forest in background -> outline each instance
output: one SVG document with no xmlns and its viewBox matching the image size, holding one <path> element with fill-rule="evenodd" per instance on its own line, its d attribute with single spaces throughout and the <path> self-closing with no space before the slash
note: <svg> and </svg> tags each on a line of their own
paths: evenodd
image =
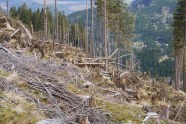
<svg viewBox="0 0 186 124">
<path fill-rule="evenodd" d="M 33 11 L 25 4 L 18 8 L 12 7 L 9 12 L 7 0 L 7 13 L 0 13 L 0 97 L 1 95 L 0 108 L 0 123 L 14 122 L 25 123 L 56 122 L 68 124 L 73 123 L 83 124 L 96 123 L 108 124 L 133 123 L 185 123 L 186 107 L 186 96 L 184 92 L 186 92 L 186 51 L 185 22 L 186 4 L 184 0 L 179 0 L 175 11 L 171 11 L 168 3 L 162 2 L 167 6 L 160 6 L 152 15 L 146 10 L 145 13 L 149 16 L 148 21 L 144 24 L 138 20 L 138 24 L 142 24 L 144 28 L 136 34 L 136 21 L 138 17 L 134 13 L 153 7 L 158 4 L 152 0 L 136 0 L 130 7 L 121 0 L 97 0 L 94 4 L 93 0 L 91 0 L 90 10 L 87 5 L 84 19 L 74 13 L 73 17 L 67 16 L 63 13 L 59 12 L 57 8 L 57 0 L 55 0 L 55 13 L 46 7 L 46 0 L 43 1 L 44 8 Z M 146 31 L 150 30 L 148 36 L 146 43 L 140 39 L 145 37 Z M 175 69 L 175 72 L 169 80 L 164 80 L 163 76 L 172 74 Z M 168 42 L 170 37 L 172 37 L 171 43 Z M 171 80 L 176 81 L 170 85 Z M 165 36 L 160 34 L 165 32 Z M 161 29 L 159 34 L 158 28 Z M 92 7 L 96 4 L 96 8 Z M 78 31 L 82 28 L 82 32 Z M 73 20 L 77 16 L 79 17 Z"/>
</svg>

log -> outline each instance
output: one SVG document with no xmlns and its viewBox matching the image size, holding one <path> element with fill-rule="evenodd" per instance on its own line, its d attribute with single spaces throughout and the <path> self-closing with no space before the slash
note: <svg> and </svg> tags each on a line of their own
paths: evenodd
<svg viewBox="0 0 186 124">
<path fill-rule="evenodd" d="M 128 56 L 130 56 L 132 53 L 124 55 L 114 58 L 112 59 L 116 59 Z"/>
<path fill-rule="evenodd" d="M 4 47 L 0 45 L 0 49 L 2 49 L 9 54 L 16 59 L 18 59 L 16 56 L 7 49 Z"/>
<path fill-rule="evenodd" d="M 117 52 L 119 49 L 119 47 L 116 51 L 115 50 L 109 58 L 108 56 L 108 59 L 112 58 Z"/>
<path fill-rule="evenodd" d="M 11 27 L 10 23 L 7 22 L 6 25 L 6 29 L 4 30 L 11 31 L 15 31 L 15 29 Z"/>
<path fill-rule="evenodd" d="M 11 38 L 21 29 L 17 29 L 14 33 L 10 35 L 10 39 Z"/>
<path fill-rule="evenodd" d="M 55 52 L 55 54 L 54 52 L 55 56 L 61 58 L 61 59 L 64 58 L 64 54 L 66 53 L 62 52 Z"/>
<path fill-rule="evenodd" d="M 24 30 L 26 34 L 30 41 L 32 40 L 32 35 L 26 27 L 20 22 L 20 25 Z"/>
<path fill-rule="evenodd" d="M 74 63 L 77 65 L 105 65 L 105 63 Z"/>
</svg>

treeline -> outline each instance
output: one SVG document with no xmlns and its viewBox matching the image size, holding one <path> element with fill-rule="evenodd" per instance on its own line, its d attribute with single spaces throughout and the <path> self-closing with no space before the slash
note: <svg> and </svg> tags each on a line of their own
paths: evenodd
<svg viewBox="0 0 186 124">
<path fill-rule="evenodd" d="M 69 23 L 68 19 L 64 13 L 60 12 L 58 12 L 58 36 L 57 41 L 58 39 L 59 43 L 65 43 L 80 47 L 84 47 L 84 42 L 85 38 L 84 33 L 84 29 L 82 24 L 74 22 Z M 10 15 L 12 18 L 16 18 L 20 20 L 25 24 L 31 29 L 32 25 L 34 31 L 43 35 L 44 27 L 44 17 L 43 13 L 44 9 L 38 9 L 33 11 L 30 7 L 29 9 L 28 7 L 24 2 L 24 4 L 17 8 L 15 7 L 10 8 Z M 56 24 L 55 17 L 51 10 L 48 7 L 47 10 L 47 30 L 48 34 L 47 34 L 49 39 L 52 40 L 57 39 L 55 38 L 56 32 L 55 34 L 56 28 Z"/>
<path fill-rule="evenodd" d="M 160 46 L 156 46 L 152 48 L 143 48 L 140 52 L 136 50 L 135 49 L 135 53 L 136 55 L 138 60 L 140 60 L 140 65 L 141 69 L 139 69 L 143 72 L 149 72 L 151 76 L 158 78 L 159 77 L 172 77 L 172 76 L 174 73 L 174 62 L 173 58 L 169 57 L 164 59 L 164 57 L 166 57 L 164 53 L 165 52 Z"/>
<path fill-rule="evenodd" d="M 70 21 L 84 22 L 82 24 L 88 27 L 88 33 L 87 37 L 89 37 L 89 39 L 86 43 L 91 44 L 92 40 L 91 39 L 91 33 L 95 34 L 94 35 L 93 40 L 94 38 L 94 48 L 96 48 L 92 50 L 89 46 L 87 51 L 96 51 L 95 56 L 96 57 L 106 56 L 105 55 L 105 46 L 107 46 L 107 54 L 109 55 L 113 53 L 117 48 L 124 49 L 126 49 L 123 51 L 131 52 L 132 50 L 131 48 L 133 35 L 134 33 L 134 21 L 135 19 L 133 14 L 128 10 L 127 5 L 123 0 L 107 0 L 106 2 L 106 6 L 105 8 L 104 1 L 105 0 L 98 0 L 94 2 L 93 1 L 94 6 L 93 11 L 91 9 L 75 12 L 69 15 L 68 17 Z M 92 13 L 93 15 L 93 22 L 94 22 L 93 26 L 94 30 L 92 32 Z M 86 25 L 87 16 L 85 15 L 88 15 L 88 22 Z M 126 52 L 121 52 L 121 55 L 126 54 Z M 106 33 L 104 29 L 106 25 Z M 106 14 L 106 19 L 105 17 Z"/>
<path fill-rule="evenodd" d="M 173 57 L 173 51 L 172 42 L 173 32 L 172 27 L 173 19 L 172 15 L 176 7 L 177 0 L 158 0 L 154 1 L 150 0 L 135 0 L 132 4 L 132 9 L 135 14 L 136 14 L 135 27 L 135 32 L 136 36 L 134 39 L 135 42 L 139 41 L 140 42 L 144 42 L 142 43 L 146 46 L 142 50 L 135 52 L 137 53 L 137 57 L 141 62 L 141 70 L 139 70 L 143 72 L 145 71 L 149 71 L 153 76 L 166 77 L 173 77 L 175 71 L 174 70 L 174 60 L 170 59 Z M 159 62 L 162 56 L 166 56 L 166 55 L 170 58 L 160 63 Z M 167 15 L 164 15 L 163 10 L 167 10 Z"/>
</svg>

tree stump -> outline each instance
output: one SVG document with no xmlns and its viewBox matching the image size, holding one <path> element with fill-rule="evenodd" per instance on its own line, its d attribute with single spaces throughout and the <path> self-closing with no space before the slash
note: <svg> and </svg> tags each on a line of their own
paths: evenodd
<svg viewBox="0 0 186 124">
<path fill-rule="evenodd" d="M 76 118 L 77 123 L 80 124 L 89 124 L 88 117 L 87 115 L 82 114 L 78 114 Z"/>
<path fill-rule="evenodd" d="M 163 117 L 166 117 L 164 118 L 169 119 L 169 105 L 168 104 L 164 104 L 162 105 Z"/>
</svg>

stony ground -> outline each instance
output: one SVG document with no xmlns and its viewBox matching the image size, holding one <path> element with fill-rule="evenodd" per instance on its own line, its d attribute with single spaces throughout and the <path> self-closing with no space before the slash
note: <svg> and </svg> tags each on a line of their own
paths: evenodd
<svg viewBox="0 0 186 124">
<path fill-rule="evenodd" d="M 101 74 L 97 69 L 91 69 L 89 70 L 81 68 L 57 58 L 36 59 L 35 56 L 29 53 L 22 53 L 9 49 L 10 54 L 5 50 L 1 48 L 0 51 L 0 76 L 1 86 L 0 84 L 1 92 L 1 108 L 3 112 L 2 116 L 7 115 L 7 119 L 0 120 L 0 122 L 5 123 L 9 119 L 13 122 L 21 121 L 21 123 L 26 123 L 23 121 L 30 121 L 27 123 L 34 123 L 37 121 L 48 118 L 53 118 L 57 119 L 62 118 L 60 123 L 71 123 L 71 121 L 75 123 L 76 114 L 85 114 L 90 115 L 89 121 L 96 124 L 101 123 L 109 124 L 110 123 L 127 123 L 132 122 L 138 124 L 142 123 L 145 117 L 147 112 L 153 111 L 159 114 L 161 120 L 161 103 L 165 97 L 171 106 L 170 109 L 170 116 L 173 121 L 174 119 L 183 123 L 185 122 L 185 112 L 183 107 L 179 113 L 177 113 L 186 97 L 184 93 L 175 91 L 166 84 L 161 84 L 158 82 L 152 82 L 152 79 L 148 78 L 139 78 L 139 82 L 134 84 L 127 84 L 128 87 L 132 89 L 136 89 L 137 92 L 123 91 L 115 86 L 111 79 L 103 76 Z M 92 98 L 90 108 L 82 107 L 82 100 L 88 96 Z M 51 92 L 49 94 L 45 89 L 45 87 Z M 14 115 L 19 115 L 18 118 L 13 118 Z M 22 116 L 26 113 L 30 116 Z M 175 119 L 176 114 L 180 115 Z M 67 116 L 68 120 L 64 121 Z M 73 111 L 69 108 L 74 108 Z M 53 103 L 56 102 L 57 106 Z M 39 116 L 33 113 L 39 114 Z M 169 122 L 168 120 L 162 120 Z M 11 101 L 16 101 L 15 103 Z"/>
</svg>

